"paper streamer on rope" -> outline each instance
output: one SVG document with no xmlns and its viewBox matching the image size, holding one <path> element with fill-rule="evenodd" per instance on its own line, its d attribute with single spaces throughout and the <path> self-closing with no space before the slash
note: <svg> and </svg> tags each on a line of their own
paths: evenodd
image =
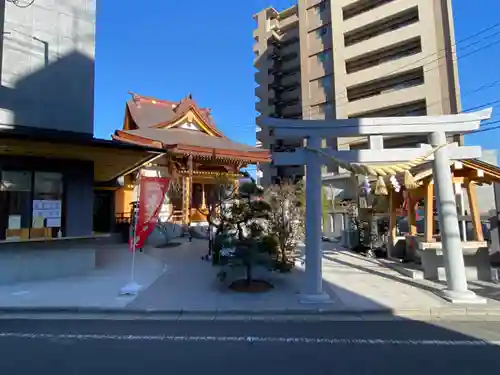
<svg viewBox="0 0 500 375">
<path fill-rule="evenodd" d="M 390 181 L 392 185 L 394 191 L 398 193 L 400 192 L 401 188 L 401 187 L 395 175 L 393 175 L 390 177 Z"/>
<path fill-rule="evenodd" d="M 430 156 L 443 147 L 447 146 L 447 144 L 436 147 L 421 157 L 420 157 L 404 163 L 399 163 L 388 165 L 371 165 L 359 163 L 349 163 L 329 155 L 321 149 L 316 149 L 305 147 L 305 149 L 318 153 L 332 160 L 334 164 L 354 174 L 369 176 L 380 177 L 377 182 L 378 190 L 382 193 L 387 190 L 383 177 L 404 173 L 404 184 L 407 189 L 415 189 L 419 186 L 409 171 L 414 167 L 423 164 L 427 159 Z"/>
</svg>

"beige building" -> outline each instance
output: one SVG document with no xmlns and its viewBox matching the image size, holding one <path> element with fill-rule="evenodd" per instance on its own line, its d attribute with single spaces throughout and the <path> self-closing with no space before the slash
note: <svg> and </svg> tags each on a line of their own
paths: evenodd
<svg viewBox="0 0 500 375">
<path fill-rule="evenodd" d="M 281 12 L 269 7 L 254 15 L 257 25 L 254 31 L 254 46 L 257 87 L 254 92 L 258 98 L 256 109 L 260 114 L 257 118 L 257 145 L 270 148 L 293 146 L 298 141 L 273 139 L 258 128 L 260 118 L 270 116 L 285 118 L 319 119 L 419 115 L 436 115 L 460 112 L 460 105 L 451 0 L 298 0 L 298 4 Z M 264 173 L 263 184 L 273 182 L 273 177 L 290 175 L 301 176 L 304 169 L 297 167 L 274 167 L 268 165 L 259 167 Z M 340 149 L 351 148 L 367 148 L 366 139 L 325 140 L 331 145 Z M 425 139 L 408 138 L 384 140 L 384 148 L 417 144 Z"/>
</svg>

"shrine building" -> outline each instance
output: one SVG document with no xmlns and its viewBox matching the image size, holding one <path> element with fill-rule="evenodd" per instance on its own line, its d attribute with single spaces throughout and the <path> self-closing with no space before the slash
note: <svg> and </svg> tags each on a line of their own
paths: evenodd
<svg viewBox="0 0 500 375">
<path fill-rule="evenodd" d="M 163 154 L 141 170 L 141 174 L 147 176 L 168 177 L 173 180 L 165 204 L 160 213 L 160 219 L 183 225 L 198 225 L 206 223 L 205 209 L 213 198 L 212 189 L 223 179 L 236 184 L 242 176 L 241 170 L 248 165 L 270 162 L 269 151 L 230 140 L 216 126 L 209 109 L 199 107 L 190 95 L 178 101 L 161 100 L 132 93 L 132 98 L 126 102 L 124 122 L 122 130 L 117 130 L 113 136 L 113 140 L 161 150 Z M 118 220 L 130 217 L 131 203 L 137 201 L 137 172 L 125 176 L 125 185 L 115 193 L 115 208 Z"/>
</svg>

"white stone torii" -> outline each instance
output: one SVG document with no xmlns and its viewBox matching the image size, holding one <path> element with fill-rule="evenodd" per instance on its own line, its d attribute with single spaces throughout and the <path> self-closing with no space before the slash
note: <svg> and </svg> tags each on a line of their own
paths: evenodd
<svg viewBox="0 0 500 375">
<path fill-rule="evenodd" d="M 461 134 L 478 129 L 481 121 L 491 118 L 492 108 L 481 111 L 452 115 L 346 119 L 342 120 L 295 120 L 271 118 L 262 119 L 260 126 L 269 131 L 269 136 L 281 139 L 307 139 L 307 147 L 311 149 L 321 149 L 322 139 L 329 138 L 368 136 L 371 150 L 336 151 L 331 149 L 322 150 L 330 156 L 350 162 L 365 163 L 387 163 L 406 162 L 426 154 L 430 147 L 436 147 L 447 143 L 447 134 Z M 433 166 L 436 191 L 437 205 L 447 282 L 447 289 L 442 292 L 444 298 L 454 303 L 484 303 L 485 299 L 479 297 L 473 292 L 468 290 L 453 187 L 449 161 L 457 159 L 469 159 L 481 157 L 481 147 L 477 146 L 468 147 L 452 144 L 446 147 L 439 148 L 428 160 L 434 160 Z M 306 236 L 305 283 L 301 301 L 305 303 L 314 303 L 329 302 L 330 298 L 323 290 L 322 279 L 321 222 L 322 213 L 321 198 L 322 191 L 321 174 L 322 165 L 331 162 L 327 156 L 301 147 L 294 152 L 273 152 L 272 156 L 273 164 L 277 166 L 306 165 Z M 383 136 L 394 135 L 401 136 L 427 133 L 430 145 L 423 145 L 419 148 L 383 149 Z"/>
</svg>

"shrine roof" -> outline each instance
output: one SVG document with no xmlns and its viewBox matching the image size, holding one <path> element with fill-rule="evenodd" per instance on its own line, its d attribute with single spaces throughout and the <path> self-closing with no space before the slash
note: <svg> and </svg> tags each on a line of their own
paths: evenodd
<svg viewBox="0 0 500 375">
<path fill-rule="evenodd" d="M 175 101 L 165 100 L 147 96 L 140 95 L 135 93 L 130 93 L 133 97 L 127 101 L 127 113 L 133 121 L 134 128 L 164 127 L 185 115 L 191 110 L 198 114 L 205 123 L 207 125 L 220 136 L 223 136 L 217 129 L 211 113 L 211 109 L 199 107 L 190 94 L 179 101 Z"/>
<path fill-rule="evenodd" d="M 483 161 L 479 159 L 465 159 L 461 160 L 449 161 L 450 166 L 457 175 L 464 166 L 467 169 L 480 172 L 473 175 L 469 175 L 470 178 L 479 182 L 484 182 L 489 183 L 496 182 L 500 182 L 500 168 L 492 164 Z M 411 173 L 414 174 L 416 181 L 420 181 L 428 177 L 433 175 L 432 162 L 427 162 L 411 169 Z"/>
<path fill-rule="evenodd" d="M 132 98 L 127 102 L 123 130 L 117 130 L 113 136 L 115 140 L 128 143 L 132 143 L 165 149 L 174 153 L 213 156 L 239 160 L 247 162 L 268 162 L 270 158 L 269 151 L 231 140 L 222 134 L 216 127 L 212 117 L 210 109 L 199 107 L 190 95 L 177 102 L 153 98 L 132 93 Z"/>
<path fill-rule="evenodd" d="M 231 150 L 246 152 L 262 152 L 264 150 L 241 143 L 236 142 L 224 137 L 214 137 L 200 131 L 184 129 L 169 129 L 147 128 L 124 131 L 119 131 L 118 134 L 126 134 L 163 143 L 163 147 L 169 148 L 180 144 L 200 147 Z"/>
</svg>

